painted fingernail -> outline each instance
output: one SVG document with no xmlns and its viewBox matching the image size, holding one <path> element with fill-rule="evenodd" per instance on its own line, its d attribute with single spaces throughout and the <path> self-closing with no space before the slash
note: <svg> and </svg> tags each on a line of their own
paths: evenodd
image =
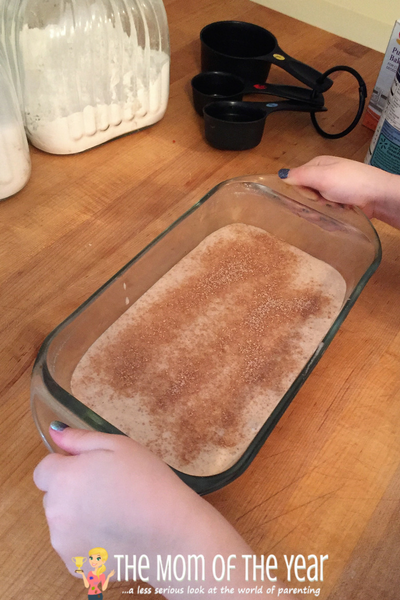
<svg viewBox="0 0 400 600">
<path fill-rule="evenodd" d="M 288 176 L 290 169 L 288 169 L 284 168 L 286 169 L 280 169 L 278 172 L 278 176 L 282 179 L 286 179 Z"/>
<path fill-rule="evenodd" d="M 62 432 L 63 431 L 70 426 L 67 425 L 59 421 L 54 421 L 50 424 L 50 428 L 56 431 Z"/>
</svg>

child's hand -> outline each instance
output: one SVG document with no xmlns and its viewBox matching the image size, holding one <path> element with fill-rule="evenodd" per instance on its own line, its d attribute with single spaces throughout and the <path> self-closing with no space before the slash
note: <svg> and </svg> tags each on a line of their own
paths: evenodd
<svg viewBox="0 0 400 600">
<path fill-rule="evenodd" d="M 232 555 L 253 554 L 251 549 L 229 523 L 214 508 L 185 485 L 169 467 L 145 448 L 127 437 L 66 428 L 60 431 L 49 430 L 56 444 L 72 456 L 53 454 L 45 457 L 35 470 L 34 477 L 36 485 L 45 492 L 44 504 L 53 546 L 64 561 L 71 573 L 75 575 L 71 557 L 83 556 L 93 547 L 104 547 L 108 553 L 107 569 L 111 569 L 114 555 L 126 555 L 131 566 L 134 555 L 148 557 L 151 568 L 145 574 L 144 580 L 156 587 L 162 585 L 165 598 L 175 598 L 174 586 L 183 587 L 193 579 L 160 581 L 156 575 L 157 554 L 165 561 L 166 556 L 204 555 L 206 565 L 210 565 L 217 554 L 226 557 Z M 238 591 L 239 587 L 248 586 L 242 560 L 231 574 L 229 586 L 236 590 L 230 600 L 239 600 L 242 596 Z M 191 600 L 203 600 L 201 587 L 215 586 L 215 579 L 206 568 L 206 576 L 197 592 L 191 595 Z M 278 581 L 270 600 L 277 599 Z M 107 589 L 109 579 L 114 573 L 112 569 L 102 589 Z M 124 558 L 121 569 L 121 579 L 125 579 Z M 289 595 L 279 594 L 279 600 L 288 599 Z M 131 568 L 128 575 L 132 579 L 133 573 Z M 168 593 L 168 586 L 172 586 L 172 592 Z M 85 586 L 89 585 L 83 575 Z"/>
<path fill-rule="evenodd" d="M 146 554 L 150 557 L 171 547 L 174 532 L 183 537 L 192 516 L 191 512 L 198 501 L 204 502 L 178 478 L 168 466 L 146 449 L 128 437 L 66 428 L 63 432 L 50 429 L 52 438 L 59 447 L 73 456 L 52 454 L 43 459 L 34 472 L 35 483 L 44 493 L 44 507 L 50 531 L 52 545 L 66 564 L 71 573 L 75 574 L 71 558 L 76 555 L 86 555 L 90 548 L 100 546 L 106 548 L 110 557 L 116 554 Z"/>
<path fill-rule="evenodd" d="M 395 225 L 390 218 L 383 218 L 382 211 L 388 201 L 392 203 L 393 208 L 399 210 L 400 204 L 400 198 L 398 193 L 400 177 L 362 163 L 347 159 L 330 156 L 320 156 L 299 167 L 291 169 L 282 169 L 278 174 L 287 184 L 316 189 L 326 200 L 338 203 L 355 205 L 361 208 L 370 219 L 375 216 Z"/>
</svg>

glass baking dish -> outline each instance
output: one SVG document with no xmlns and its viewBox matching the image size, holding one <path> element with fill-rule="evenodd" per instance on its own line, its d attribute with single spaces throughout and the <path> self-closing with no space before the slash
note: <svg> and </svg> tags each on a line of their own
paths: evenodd
<svg viewBox="0 0 400 600">
<path fill-rule="evenodd" d="M 346 290 L 343 304 L 338 315 L 308 360 L 238 460 L 221 471 L 203 476 L 195 475 L 174 469 L 184 482 L 202 495 L 218 489 L 235 479 L 247 468 L 331 341 L 370 277 L 378 267 L 381 257 L 381 248 L 378 236 L 370 221 L 357 209 L 328 203 L 314 194 L 307 197 L 275 176 L 253 176 L 236 178 L 220 183 L 146 247 L 97 291 L 47 337 L 40 349 L 33 369 L 31 385 L 31 404 L 33 416 L 44 443 L 51 451 L 57 451 L 47 431 L 52 420 L 59 420 L 73 427 L 123 434 L 120 430 L 78 400 L 71 392 L 71 377 L 79 361 L 89 348 L 129 307 L 137 300 L 177 263 L 209 235 L 227 225 L 241 223 L 260 228 L 334 268 L 344 278 Z"/>
</svg>

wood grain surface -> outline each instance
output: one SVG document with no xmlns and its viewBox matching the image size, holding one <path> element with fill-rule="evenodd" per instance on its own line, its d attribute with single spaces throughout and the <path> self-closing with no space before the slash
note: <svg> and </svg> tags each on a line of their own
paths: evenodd
<svg viewBox="0 0 400 600">
<path fill-rule="evenodd" d="M 199 29 L 214 20 L 235 19 L 257 23 L 273 31 L 284 51 L 322 71 L 339 63 L 353 66 L 363 74 L 371 93 L 383 55 L 245 0 L 166 0 L 172 57 L 170 99 L 165 118 L 153 127 L 74 156 L 53 156 L 31 148 L 32 176 L 24 190 L 0 204 L 0 254 L 1 408 L 0 597 L 9 600 L 61 600 L 85 598 L 82 583 L 70 576 L 51 546 L 42 506 L 42 494 L 34 486 L 31 472 L 46 452 L 32 420 L 29 402 L 30 375 L 35 356 L 46 335 L 143 247 L 217 183 L 231 177 L 248 174 L 276 173 L 279 168 L 296 166 L 319 154 L 334 154 L 363 161 L 372 133 L 361 125 L 344 140 L 324 140 L 316 134 L 306 113 L 279 113 L 269 117 L 264 138 L 256 149 L 240 153 L 213 150 L 204 141 L 202 119 L 195 114 L 190 99 L 190 78 L 200 70 Z M 282 555 L 329 555 L 319 597 L 325 600 L 393 600 L 399 596 L 400 572 L 400 307 L 398 296 L 400 281 L 400 232 L 376 221 L 383 248 L 383 262 L 341 328 L 334 341 L 248 470 L 235 482 L 206 498 L 237 528 L 256 553 Z M 340 75 L 327 96 L 327 126 L 338 126 L 356 110 L 357 87 L 350 76 Z M 104 596 L 109 600 L 119 598 L 128 584 L 112 583 Z M 268 80 L 275 83 L 294 83 L 290 77 L 274 66 Z"/>
</svg>

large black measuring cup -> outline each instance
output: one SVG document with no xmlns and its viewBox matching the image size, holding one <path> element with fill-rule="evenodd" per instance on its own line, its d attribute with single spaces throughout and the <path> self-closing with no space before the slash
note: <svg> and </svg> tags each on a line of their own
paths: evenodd
<svg viewBox="0 0 400 600">
<path fill-rule="evenodd" d="M 268 115 L 273 112 L 280 111 L 320 112 L 326 110 L 324 106 L 316 107 L 312 104 L 288 100 L 286 101 L 266 103 L 256 102 L 224 101 L 218 101 L 208 104 L 203 110 L 205 126 L 205 136 L 210 145 L 218 149 L 227 150 L 245 150 L 253 148 L 259 144 L 263 136 L 265 121 Z"/>
<path fill-rule="evenodd" d="M 238 21 L 220 21 L 209 24 L 202 29 L 200 34 L 201 46 L 201 65 L 202 71 L 221 71 L 234 74 L 254 83 L 264 83 L 268 76 L 271 64 L 279 66 L 304 84 L 319 92 L 323 92 L 329 89 L 333 82 L 328 78 L 321 80 L 322 74 L 310 66 L 291 57 L 280 48 L 274 35 L 264 28 L 254 24 Z"/>
<path fill-rule="evenodd" d="M 307 88 L 295 86 L 268 84 L 256 84 L 246 83 L 243 79 L 236 75 L 229 73 L 214 71 L 200 73 L 191 79 L 194 108 L 199 115 L 203 116 L 203 108 L 212 101 L 225 100 L 242 100 L 244 95 L 253 94 L 259 94 L 270 95 L 283 98 L 305 102 L 309 102 L 313 104 L 317 107 L 325 105 L 323 96 Z"/>
</svg>

